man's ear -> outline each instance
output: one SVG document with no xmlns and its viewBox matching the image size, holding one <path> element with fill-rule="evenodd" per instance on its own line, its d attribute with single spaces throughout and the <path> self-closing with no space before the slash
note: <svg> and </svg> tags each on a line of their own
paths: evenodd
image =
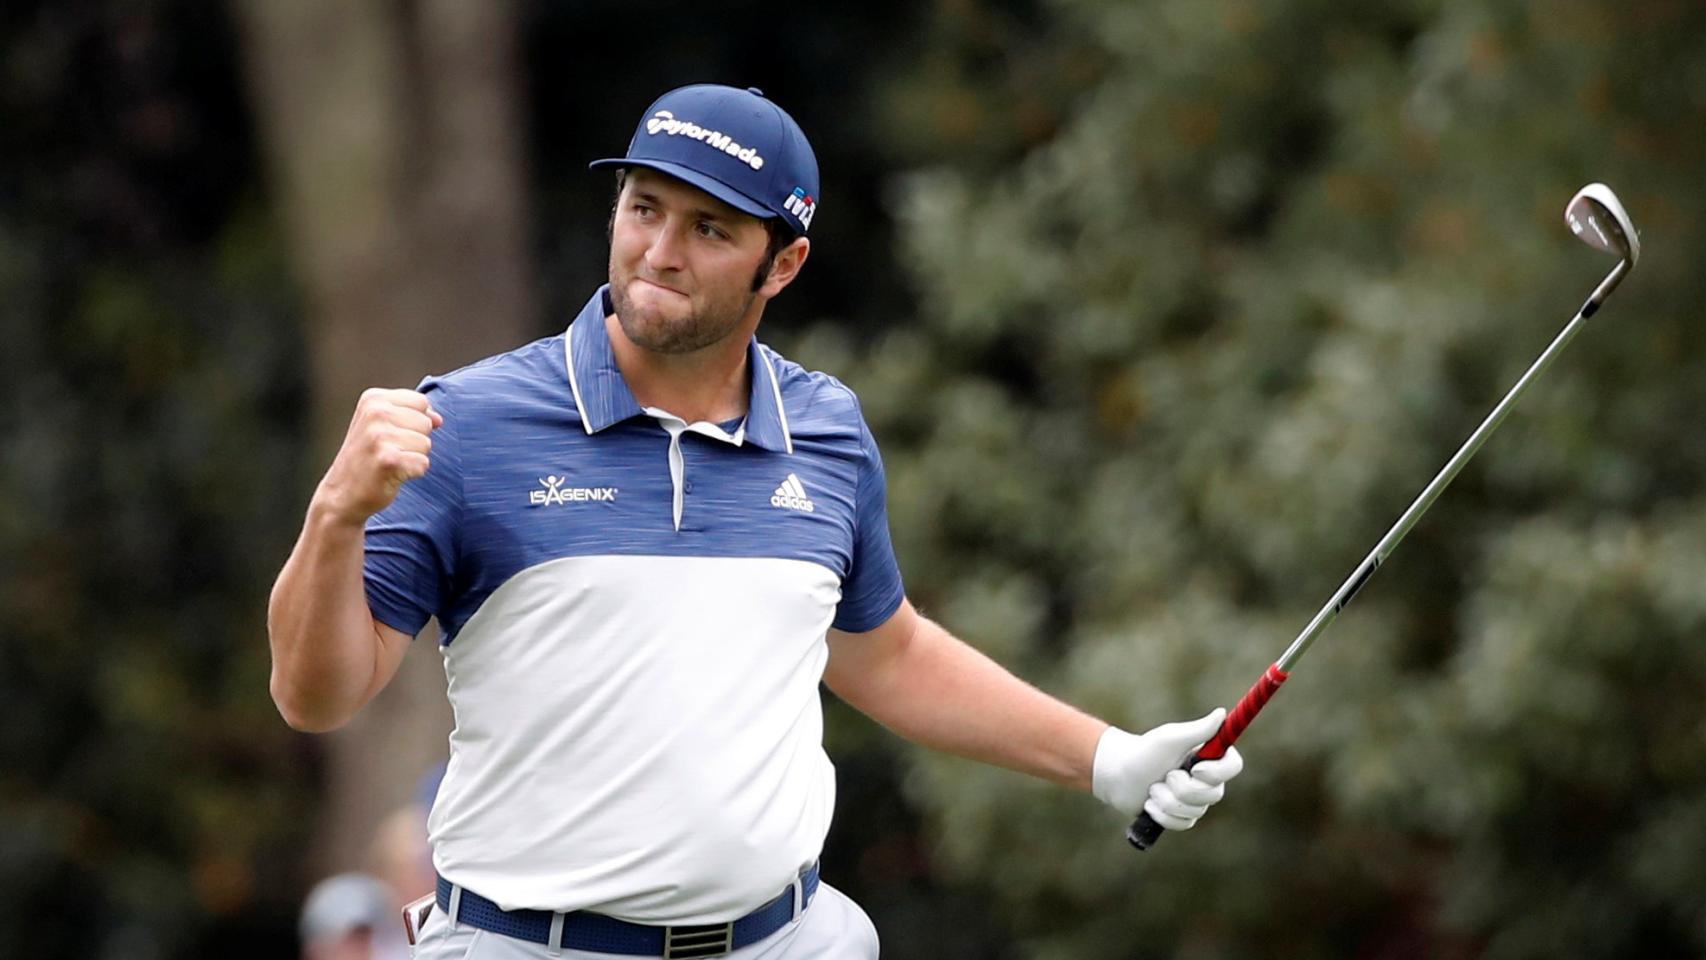
<svg viewBox="0 0 1706 960">
<path fill-rule="evenodd" d="M 773 298 L 792 282 L 799 273 L 809 254 L 810 243 L 808 238 L 801 236 L 796 238 L 776 254 L 769 273 L 758 292 L 766 299 Z"/>
</svg>

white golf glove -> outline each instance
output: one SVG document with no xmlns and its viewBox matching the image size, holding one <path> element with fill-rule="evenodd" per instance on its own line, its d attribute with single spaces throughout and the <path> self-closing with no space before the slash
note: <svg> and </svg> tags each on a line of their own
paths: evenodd
<svg viewBox="0 0 1706 960">
<path fill-rule="evenodd" d="M 1210 806 L 1222 800 L 1226 783 L 1242 771 L 1243 761 L 1235 748 L 1229 748 L 1224 757 L 1200 762 L 1188 772 L 1178 769 L 1185 759 L 1217 732 L 1226 714 L 1222 707 L 1195 721 L 1164 724 L 1139 735 L 1111 727 L 1101 736 L 1093 761 L 1092 790 L 1096 797 L 1131 817 L 1141 809 L 1167 830 L 1190 829 Z"/>
</svg>

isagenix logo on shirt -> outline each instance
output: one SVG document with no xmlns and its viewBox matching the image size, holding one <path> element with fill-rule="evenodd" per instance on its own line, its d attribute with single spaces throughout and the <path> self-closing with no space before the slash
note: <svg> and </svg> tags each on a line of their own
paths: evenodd
<svg viewBox="0 0 1706 960">
<path fill-rule="evenodd" d="M 591 501 L 612 502 L 616 499 L 618 487 L 563 487 L 568 478 L 551 475 L 540 479 L 538 483 L 546 489 L 529 491 L 529 500 L 531 505 L 549 505 Z"/>
</svg>

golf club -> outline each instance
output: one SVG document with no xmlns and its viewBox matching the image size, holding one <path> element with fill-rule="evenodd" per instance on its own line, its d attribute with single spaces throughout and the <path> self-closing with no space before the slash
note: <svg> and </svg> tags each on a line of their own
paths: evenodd
<svg viewBox="0 0 1706 960">
<path fill-rule="evenodd" d="M 1217 734 L 1183 762 L 1181 769 L 1188 770 L 1199 761 L 1222 758 L 1280 686 L 1316 638 L 1358 592 L 1505 417 L 1516 400 L 1547 367 L 1634 266 L 1640 253 L 1639 237 L 1622 204 L 1610 188 L 1601 183 L 1592 183 L 1580 189 L 1565 208 L 1565 221 L 1573 233 L 1590 246 L 1621 258 L 1617 266 L 1603 279 L 1576 314 L 1445 465 L 1278 660 L 1272 664 L 1228 714 Z M 1127 840 L 1139 850 L 1147 850 L 1159 839 L 1164 829 L 1145 811 L 1127 828 Z"/>
</svg>

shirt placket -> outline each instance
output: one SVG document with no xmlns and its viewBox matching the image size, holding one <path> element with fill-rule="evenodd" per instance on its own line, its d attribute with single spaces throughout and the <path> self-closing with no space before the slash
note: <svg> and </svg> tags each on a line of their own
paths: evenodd
<svg viewBox="0 0 1706 960">
<path fill-rule="evenodd" d="M 744 422 L 732 434 L 713 424 L 702 422 L 689 424 L 680 418 L 656 408 L 646 408 L 646 413 L 654 417 L 669 436 L 668 460 L 672 486 L 672 511 L 674 530 L 680 532 L 684 513 L 685 495 L 688 482 L 685 475 L 685 457 L 681 442 L 682 436 L 691 431 L 738 447 L 744 444 L 745 427 Z"/>
</svg>

